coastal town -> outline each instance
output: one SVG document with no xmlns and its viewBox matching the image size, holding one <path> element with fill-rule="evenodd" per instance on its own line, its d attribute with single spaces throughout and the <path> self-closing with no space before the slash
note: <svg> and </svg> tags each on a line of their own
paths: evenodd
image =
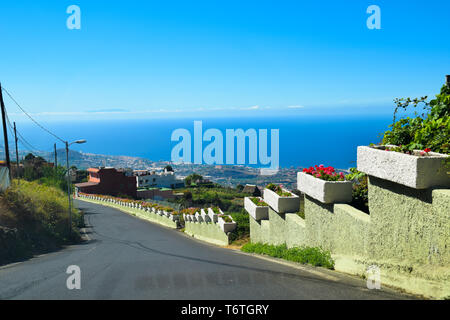
<svg viewBox="0 0 450 320">
<path fill-rule="evenodd" d="M 311 300 L 450 300 L 450 43 L 448 39 L 450 1 L 382 1 L 378 4 L 353 1 L 170 1 L 81 1 L 74 3 L 23 1 L 2 2 L 0 22 L 4 45 L 0 83 L 0 300 L 145 300 L 145 314 L 172 319 L 275 319 L 302 314 L 302 301 L 310 308 Z M 325 311 L 338 318 L 339 309 L 319 306 L 321 317 Z M 115 308 L 97 308 L 103 317 Z M 11 304 L 12 315 L 18 312 L 17 304 Z"/>
<path fill-rule="evenodd" d="M 171 161 L 163 160 L 152 160 L 140 157 L 117 155 L 106 155 L 80 152 L 75 150 L 70 150 L 68 155 L 70 164 L 80 170 L 87 170 L 88 168 L 109 167 L 118 168 L 129 168 L 126 170 L 143 170 L 159 172 L 165 167 L 169 165 L 173 168 L 178 178 L 182 180 L 187 176 L 193 173 L 200 174 L 206 179 L 223 186 L 234 187 L 238 185 L 253 184 L 260 186 L 264 186 L 274 180 L 278 181 L 287 187 L 291 189 L 295 188 L 296 180 L 296 173 L 302 170 L 302 167 L 280 167 L 277 173 L 271 176 L 265 176 L 260 174 L 260 169 L 253 167 L 241 165 L 219 165 L 197 164 L 176 164 Z M 35 155 L 41 157 L 50 163 L 55 162 L 55 152 L 33 151 L 19 150 L 19 158 L 21 159 L 31 152 Z M 64 149 L 57 149 L 57 163 L 64 163 L 66 155 Z M 0 157 L 2 157 L 3 150 L 0 150 Z"/>
</svg>

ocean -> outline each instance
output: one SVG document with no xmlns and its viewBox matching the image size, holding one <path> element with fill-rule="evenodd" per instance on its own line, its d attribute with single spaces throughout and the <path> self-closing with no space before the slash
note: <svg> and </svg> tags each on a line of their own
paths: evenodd
<svg viewBox="0 0 450 320">
<path fill-rule="evenodd" d="M 380 142 L 381 133 L 387 130 L 393 118 L 389 115 L 347 116 L 308 116 L 261 118 L 240 118 L 174 119 L 117 120 L 58 122 L 49 122 L 44 125 L 64 139 L 71 141 L 79 139 L 86 139 L 88 143 L 81 145 L 72 145 L 72 149 L 88 153 L 134 156 L 147 158 L 154 161 L 171 159 L 171 150 L 178 142 L 171 142 L 171 134 L 176 129 L 183 128 L 188 130 L 193 137 L 194 120 L 202 120 L 203 133 L 206 129 L 214 128 L 220 130 L 225 138 L 225 129 L 269 129 L 279 129 L 279 161 L 281 167 L 305 167 L 317 164 L 331 165 L 337 168 L 345 169 L 356 166 L 356 147 L 360 145 L 366 145 Z M 57 148 L 65 147 L 53 137 L 32 123 L 18 123 L 18 129 L 28 142 L 33 145 L 36 149 L 44 151 L 53 151 L 53 143 L 58 143 Z M 209 143 L 204 141 L 203 148 Z"/>
</svg>

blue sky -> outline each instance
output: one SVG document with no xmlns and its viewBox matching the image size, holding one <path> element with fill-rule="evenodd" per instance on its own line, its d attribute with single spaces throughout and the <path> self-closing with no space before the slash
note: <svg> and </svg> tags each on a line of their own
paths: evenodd
<svg viewBox="0 0 450 320">
<path fill-rule="evenodd" d="M 0 33 L 2 41 L 0 52 L 0 81 L 31 114 L 42 120 L 176 117 L 241 116 L 267 116 L 285 114 L 303 114 L 392 113 L 393 98 L 436 94 L 443 83 L 445 74 L 450 74 L 450 43 L 448 36 L 450 29 L 450 2 L 441 0 L 419 1 L 263 1 L 98 1 L 3 1 L 0 8 Z M 81 30 L 69 30 L 66 26 L 66 8 L 74 3 L 81 8 Z M 370 30 L 366 27 L 367 7 L 374 4 L 381 8 L 381 30 Z M 12 119 L 18 121 L 24 119 L 6 96 L 5 102 Z"/>
</svg>

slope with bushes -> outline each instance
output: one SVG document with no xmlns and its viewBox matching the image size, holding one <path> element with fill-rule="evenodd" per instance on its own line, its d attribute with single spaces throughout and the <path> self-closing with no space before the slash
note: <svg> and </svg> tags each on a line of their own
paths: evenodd
<svg viewBox="0 0 450 320">
<path fill-rule="evenodd" d="M 61 189 L 43 184 L 21 180 L 15 180 L 9 189 L 0 194 L 0 264 L 11 262 L 30 257 L 34 254 L 46 252 L 57 249 L 66 244 L 80 241 L 79 227 L 83 226 L 83 215 L 77 210 L 73 208 L 72 219 L 72 233 L 69 232 L 69 221 L 67 196 Z"/>
</svg>

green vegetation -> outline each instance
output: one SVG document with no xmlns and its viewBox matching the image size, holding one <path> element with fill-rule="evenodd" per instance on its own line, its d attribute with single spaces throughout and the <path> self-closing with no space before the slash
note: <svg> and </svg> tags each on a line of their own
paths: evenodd
<svg viewBox="0 0 450 320">
<path fill-rule="evenodd" d="M 224 221 L 225 223 L 229 223 L 233 222 L 232 218 L 230 216 L 226 215 L 222 215 L 220 216 Z"/>
<path fill-rule="evenodd" d="M 356 168 L 350 168 L 350 174 L 346 175 L 346 180 L 353 181 L 352 190 L 352 201 L 350 205 L 364 212 L 369 214 L 368 199 L 368 179 L 366 174 L 357 170 Z"/>
<path fill-rule="evenodd" d="M 21 161 L 24 166 L 23 172 L 19 175 L 26 181 L 36 181 L 40 184 L 55 187 L 67 193 L 67 183 L 66 168 L 61 166 L 53 167 L 53 164 L 49 164 L 46 160 L 39 156 L 34 156 L 31 152 L 23 159 L 25 160 Z M 80 179 L 84 179 L 87 175 L 87 172 L 83 172 L 80 176 Z M 75 171 L 78 169 L 72 165 L 71 169 Z M 73 186 L 71 186 L 72 190 L 73 192 Z"/>
<path fill-rule="evenodd" d="M 297 190 L 298 191 L 293 193 L 299 196 L 300 201 L 299 212 L 298 210 L 297 215 L 301 217 L 303 219 L 305 219 L 305 208 L 304 210 L 305 202 L 305 196 L 301 192 Z"/>
<path fill-rule="evenodd" d="M 213 207 L 211 208 L 215 214 L 221 214 L 219 207 Z"/>
<path fill-rule="evenodd" d="M 273 245 L 258 243 L 247 243 L 240 249 L 244 252 L 261 254 L 283 259 L 304 264 L 309 264 L 315 266 L 321 266 L 330 269 L 334 269 L 334 262 L 329 251 L 326 251 L 320 248 L 314 247 L 296 247 L 288 249 L 286 245 Z"/>
<path fill-rule="evenodd" d="M 66 244 L 80 241 L 80 236 L 78 228 L 83 226 L 83 215 L 77 210 L 73 210 L 72 217 L 73 234 L 69 233 L 68 201 L 67 196 L 62 190 L 36 181 L 32 182 L 14 180 L 10 188 L 0 195 L 0 225 L 3 230 L 14 230 L 7 238 L 0 236 L 0 248 L 0 264 L 15 261 L 19 259 L 30 257 L 34 254 L 54 250 Z"/>
<path fill-rule="evenodd" d="M 267 185 L 266 188 L 278 194 L 279 196 L 284 197 L 290 197 L 293 195 L 289 192 L 283 191 L 282 187 L 278 185 L 271 183 Z"/>
<path fill-rule="evenodd" d="M 201 175 L 194 173 L 191 174 L 185 178 L 185 186 L 188 187 L 196 187 L 200 186 L 207 187 L 214 187 L 215 184 L 209 181 L 205 181 Z"/>
<path fill-rule="evenodd" d="M 200 187 L 185 189 L 181 189 L 177 192 L 183 192 L 183 198 L 169 200 L 172 202 L 179 204 L 186 208 L 191 207 L 198 207 L 202 208 L 215 207 L 220 207 L 225 212 L 240 212 L 243 207 L 243 198 L 250 195 L 241 192 L 237 189 L 217 185 L 211 188 L 205 187 Z"/>
<path fill-rule="evenodd" d="M 184 212 L 184 214 L 195 215 L 195 213 L 201 211 L 199 210 L 201 209 L 192 207 L 190 208 L 182 209 L 181 211 L 182 215 Z"/>
<path fill-rule="evenodd" d="M 266 203 L 258 197 L 251 197 L 250 200 L 257 206 L 268 206 L 267 203 Z"/>
<path fill-rule="evenodd" d="M 244 210 L 246 209 L 243 209 L 239 212 L 230 213 L 230 214 L 234 222 L 236 222 L 237 226 L 235 230 L 230 234 L 230 239 L 233 244 L 239 242 L 246 242 L 249 240 L 250 234 L 250 227 L 249 214 Z"/>
<path fill-rule="evenodd" d="M 396 106 L 394 113 L 393 125 L 389 125 L 391 129 L 385 132 L 382 140 L 382 144 L 388 144 L 405 147 L 408 150 L 423 150 L 430 147 L 431 151 L 447 154 L 450 152 L 450 88 L 445 84 L 441 90 L 440 94 L 436 95 L 436 98 L 428 102 L 426 97 L 412 99 L 408 98 L 395 100 Z M 407 117 L 396 121 L 398 111 L 402 109 L 405 110 L 411 105 L 415 108 L 419 105 L 423 105 L 424 112 L 419 115 L 416 110 L 414 118 Z"/>
<path fill-rule="evenodd" d="M 220 213 L 217 208 L 220 208 L 225 214 L 230 215 L 237 224 L 237 228 L 231 233 L 230 238 L 233 243 L 238 242 L 244 242 L 248 241 L 250 233 L 249 216 L 244 207 L 244 197 L 252 195 L 242 192 L 242 188 L 223 187 L 219 185 L 215 185 L 214 187 L 192 187 L 188 189 L 179 190 L 185 194 L 182 198 L 170 201 L 181 204 L 185 208 L 193 207 L 204 208 L 212 208 L 215 213 Z M 199 209 L 195 209 L 194 211 L 199 211 Z"/>
</svg>

